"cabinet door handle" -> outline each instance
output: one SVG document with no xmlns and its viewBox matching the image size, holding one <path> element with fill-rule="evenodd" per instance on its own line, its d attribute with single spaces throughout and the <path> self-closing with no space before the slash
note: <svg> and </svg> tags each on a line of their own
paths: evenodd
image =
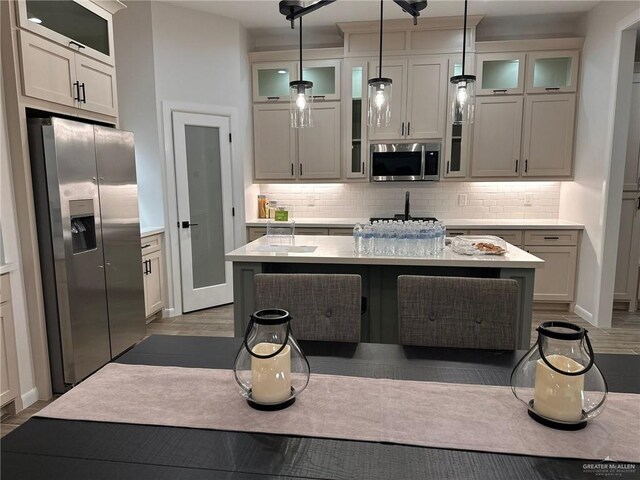
<svg viewBox="0 0 640 480">
<path fill-rule="evenodd" d="M 303 174 L 303 167 L 301 162 L 299 165 L 299 171 L 301 177 Z"/>
<path fill-rule="evenodd" d="M 528 159 L 525 159 L 525 173 L 529 172 L 528 171 Z"/>
<path fill-rule="evenodd" d="M 410 136 L 410 122 L 408 122 L 407 129 L 407 136 Z"/>
<path fill-rule="evenodd" d="M 79 49 L 84 49 L 85 47 L 85 46 L 79 43 L 72 40 L 72 41 L 69 42 L 69 46 L 75 46 Z"/>
<path fill-rule="evenodd" d="M 446 164 L 446 173 L 448 176 L 450 169 L 450 161 L 447 161 Z"/>
<path fill-rule="evenodd" d="M 143 275 L 147 275 L 148 271 L 147 266 L 147 260 L 144 260 L 143 264 L 144 268 Z"/>
<path fill-rule="evenodd" d="M 499 93 L 507 93 L 507 89 L 494 89 L 493 92 L 494 94 Z"/>
<path fill-rule="evenodd" d="M 148 273 L 151 274 L 152 272 L 152 264 L 150 259 L 146 261 L 148 261 Z"/>
<path fill-rule="evenodd" d="M 80 84 L 80 87 L 82 91 L 82 98 L 81 102 L 86 104 L 86 93 L 85 84 L 84 82 Z"/>
<path fill-rule="evenodd" d="M 543 239 L 548 240 L 558 240 L 561 238 L 558 236 L 544 236 Z"/>
<path fill-rule="evenodd" d="M 77 81 L 76 80 L 73 84 L 74 92 L 74 101 L 78 101 L 79 102 L 81 101 L 80 94 L 80 83 Z M 77 96 L 76 94 L 77 91 Z"/>
<path fill-rule="evenodd" d="M 402 122 L 401 127 L 401 135 L 404 136 L 404 122 Z"/>
<path fill-rule="evenodd" d="M 561 89 L 558 87 L 547 87 L 546 86 L 545 91 L 558 91 Z"/>
<path fill-rule="evenodd" d="M 365 172 L 365 163 L 363 160 L 362 165 L 362 173 L 364 176 Z"/>
<path fill-rule="evenodd" d="M 326 96 L 324 95 L 314 95 L 312 97 L 315 101 L 316 99 L 320 100 L 324 100 Z"/>
<path fill-rule="evenodd" d="M 518 171 L 518 167 L 519 161 L 520 160 L 516 159 L 515 164 L 515 170 L 516 174 Z"/>
<path fill-rule="evenodd" d="M 278 96 L 269 96 L 268 95 L 267 100 L 271 101 L 275 101 L 279 100 L 280 97 Z"/>
<path fill-rule="evenodd" d="M 291 175 L 293 178 L 294 174 L 294 165 L 295 164 L 291 163 Z"/>
<path fill-rule="evenodd" d="M 639 196 L 636 203 L 637 209 L 640 210 L 640 196 Z"/>
</svg>

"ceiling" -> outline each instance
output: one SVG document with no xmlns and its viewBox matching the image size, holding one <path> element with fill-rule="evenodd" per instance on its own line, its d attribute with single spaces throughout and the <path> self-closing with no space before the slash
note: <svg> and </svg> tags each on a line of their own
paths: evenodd
<svg viewBox="0 0 640 480">
<path fill-rule="evenodd" d="M 268 29 L 288 26 L 285 18 L 278 12 L 278 0 L 168 0 L 170 3 L 197 10 L 236 19 L 247 29 Z M 470 0 L 469 7 L 469 15 L 503 16 L 553 14 L 588 11 L 596 5 L 599 1 L 575 0 Z M 304 17 L 305 26 L 332 26 L 339 22 L 375 20 L 379 15 L 379 2 L 375 0 L 337 0 L 335 3 L 322 8 Z M 460 0 L 429 0 L 429 5 L 421 14 L 429 17 L 452 16 L 462 15 L 464 3 Z M 385 4 L 385 19 L 409 18 L 399 7 L 388 0 Z"/>
</svg>

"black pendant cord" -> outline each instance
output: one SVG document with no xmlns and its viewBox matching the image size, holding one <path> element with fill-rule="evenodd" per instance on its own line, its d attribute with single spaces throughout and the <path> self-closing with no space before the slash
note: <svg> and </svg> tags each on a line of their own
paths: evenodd
<svg viewBox="0 0 640 480">
<path fill-rule="evenodd" d="M 466 0 L 465 0 L 464 9 L 464 17 L 463 38 L 463 47 L 462 68 L 462 74 L 464 77 L 465 73 L 465 69 L 466 49 L 466 41 L 467 19 L 467 5 L 468 1 Z"/>
<path fill-rule="evenodd" d="M 303 74 L 302 53 L 302 17 L 300 17 L 299 20 L 299 25 L 300 29 L 299 36 L 299 50 L 300 64 L 299 69 L 300 79 L 302 82 L 303 78 Z"/>
<path fill-rule="evenodd" d="M 380 27 L 379 50 L 379 78 L 382 78 L 382 61 L 383 39 L 383 0 L 381 0 L 380 3 Z"/>
</svg>

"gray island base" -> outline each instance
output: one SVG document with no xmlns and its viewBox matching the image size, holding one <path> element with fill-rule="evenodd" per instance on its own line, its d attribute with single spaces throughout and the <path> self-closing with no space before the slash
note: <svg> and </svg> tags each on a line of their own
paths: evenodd
<svg viewBox="0 0 640 480">
<path fill-rule="evenodd" d="M 282 247 L 270 248 L 267 237 L 263 237 L 228 254 L 225 260 L 233 262 L 235 337 L 243 336 L 250 316 L 254 309 L 254 275 L 261 273 L 315 273 L 356 274 L 362 277 L 362 296 L 366 298 L 367 308 L 362 317 L 361 342 L 397 344 L 398 338 L 397 279 L 401 275 L 446 276 L 511 279 L 516 280 L 520 288 L 519 310 L 518 318 L 514 319 L 516 330 L 516 343 L 513 349 L 528 349 L 530 345 L 535 269 L 544 267 L 544 261 L 510 244 L 505 256 L 468 256 L 456 254 L 447 247 L 437 256 L 425 258 L 361 256 L 353 254 L 352 238 L 341 236 L 295 236 L 295 246 L 316 246 L 313 252 L 286 252 Z"/>
</svg>

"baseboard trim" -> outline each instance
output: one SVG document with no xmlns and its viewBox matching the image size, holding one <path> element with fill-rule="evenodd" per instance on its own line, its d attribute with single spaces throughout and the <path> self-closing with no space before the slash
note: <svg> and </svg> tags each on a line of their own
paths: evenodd
<svg viewBox="0 0 640 480">
<path fill-rule="evenodd" d="M 574 313 L 586 321 L 592 324 L 593 325 L 595 325 L 593 321 L 593 315 L 588 311 L 579 305 L 575 305 Z"/>
<path fill-rule="evenodd" d="M 164 308 L 162 312 L 162 318 L 177 316 L 178 314 L 175 313 L 175 309 L 173 308 Z"/>
<path fill-rule="evenodd" d="M 27 408 L 32 405 L 36 402 L 38 401 L 38 389 L 35 387 L 21 395 L 22 405 L 23 403 L 23 408 Z"/>
</svg>

